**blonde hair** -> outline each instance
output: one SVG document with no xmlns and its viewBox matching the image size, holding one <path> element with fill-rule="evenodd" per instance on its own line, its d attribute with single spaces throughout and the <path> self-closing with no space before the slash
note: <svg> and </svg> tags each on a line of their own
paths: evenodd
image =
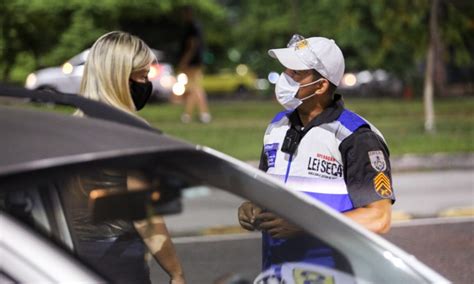
<svg viewBox="0 0 474 284">
<path fill-rule="evenodd" d="M 136 110 L 130 93 L 129 84 L 130 77 L 132 73 L 145 70 L 156 58 L 147 45 L 139 38 L 128 33 L 119 31 L 114 31 L 103 35 L 95 42 L 90 50 L 85 64 L 83 76 L 80 89 L 80 94 L 87 98 L 100 101 L 120 109 L 133 115 Z"/>
</svg>

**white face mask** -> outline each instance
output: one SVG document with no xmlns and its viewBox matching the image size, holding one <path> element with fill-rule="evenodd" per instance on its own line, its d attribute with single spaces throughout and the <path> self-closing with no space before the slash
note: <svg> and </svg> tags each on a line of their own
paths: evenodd
<svg viewBox="0 0 474 284">
<path fill-rule="evenodd" d="M 276 97 L 278 101 L 285 109 L 290 110 L 294 110 L 306 100 L 314 96 L 317 93 L 313 93 L 313 94 L 302 99 L 299 99 L 295 97 L 298 91 L 301 87 L 305 87 L 319 82 L 322 78 L 312 82 L 302 85 L 292 79 L 290 76 L 283 72 L 280 76 L 277 82 L 275 87 L 275 91 Z"/>
</svg>

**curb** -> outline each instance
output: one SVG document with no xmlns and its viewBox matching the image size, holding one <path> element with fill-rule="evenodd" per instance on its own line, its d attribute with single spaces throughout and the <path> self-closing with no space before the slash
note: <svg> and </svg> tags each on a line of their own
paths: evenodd
<svg viewBox="0 0 474 284">
<path fill-rule="evenodd" d="M 417 154 L 406 154 L 393 157 L 390 159 L 392 171 L 395 172 L 419 171 L 440 170 L 452 170 L 456 169 L 461 170 L 470 169 L 474 169 L 474 153 L 457 153 L 453 154 L 445 153 L 436 153 L 434 154 L 425 155 Z M 258 169 L 259 161 L 247 161 L 247 163 Z"/>
<path fill-rule="evenodd" d="M 391 162 L 392 170 L 395 172 L 416 171 L 431 170 L 474 169 L 474 153 L 458 153 L 454 154 L 442 153 L 437 153 L 435 154 L 425 155 L 411 154 L 407 154 L 391 158 Z"/>
<path fill-rule="evenodd" d="M 474 217 L 474 208 L 460 208 L 456 209 L 451 209 L 441 212 L 435 216 L 418 218 L 405 212 L 399 211 L 392 211 L 392 227 L 405 226 L 412 223 L 415 224 L 429 220 L 440 220 L 440 221 L 464 219 L 469 220 Z M 201 229 L 178 232 L 170 232 L 173 238 L 200 237 L 207 236 L 240 235 L 246 235 L 255 234 L 255 232 L 246 231 L 246 230 L 237 225 L 231 225 L 223 226 L 218 226 Z"/>
<path fill-rule="evenodd" d="M 438 213 L 438 217 L 470 217 L 474 216 L 474 207 L 458 207 L 454 208 L 450 208 L 442 211 Z"/>
</svg>

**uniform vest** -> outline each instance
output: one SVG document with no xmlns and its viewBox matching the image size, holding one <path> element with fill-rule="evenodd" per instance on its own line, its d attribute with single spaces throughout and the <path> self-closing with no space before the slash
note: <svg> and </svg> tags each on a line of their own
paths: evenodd
<svg viewBox="0 0 474 284">
<path fill-rule="evenodd" d="M 338 211 L 343 212 L 354 209 L 344 179 L 344 171 L 342 157 L 339 147 L 342 142 L 360 127 L 368 126 L 383 139 L 382 134 L 366 120 L 351 111 L 344 109 L 341 114 L 336 120 L 313 127 L 303 136 L 295 153 L 291 155 L 281 151 L 282 142 L 291 124 L 289 120 L 287 111 L 277 114 L 267 128 L 264 138 L 264 152 L 267 163 L 267 173 L 281 180 L 292 189 L 309 195 Z M 297 237 L 286 240 L 272 238 L 267 234 L 263 232 L 263 268 L 265 269 L 276 263 L 295 261 L 302 261 L 334 267 L 334 261 L 329 248 L 310 236 Z"/>
</svg>

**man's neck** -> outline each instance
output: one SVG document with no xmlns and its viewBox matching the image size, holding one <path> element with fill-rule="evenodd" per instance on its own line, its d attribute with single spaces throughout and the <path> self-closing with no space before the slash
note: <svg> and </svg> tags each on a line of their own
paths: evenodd
<svg viewBox="0 0 474 284">
<path fill-rule="evenodd" d="M 318 100 L 307 101 L 298 107 L 298 114 L 301 121 L 303 125 L 303 127 L 305 127 L 314 119 L 320 114 L 330 105 L 331 101 L 332 100 L 322 99 L 325 97 L 320 97 L 320 99 Z"/>
<path fill-rule="evenodd" d="M 298 114 L 303 126 L 304 127 L 305 127 L 315 118 L 321 113 L 323 112 L 324 108 L 323 108 L 320 106 L 309 109 L 302 107 L 298 108 Z"/>
</svg>

